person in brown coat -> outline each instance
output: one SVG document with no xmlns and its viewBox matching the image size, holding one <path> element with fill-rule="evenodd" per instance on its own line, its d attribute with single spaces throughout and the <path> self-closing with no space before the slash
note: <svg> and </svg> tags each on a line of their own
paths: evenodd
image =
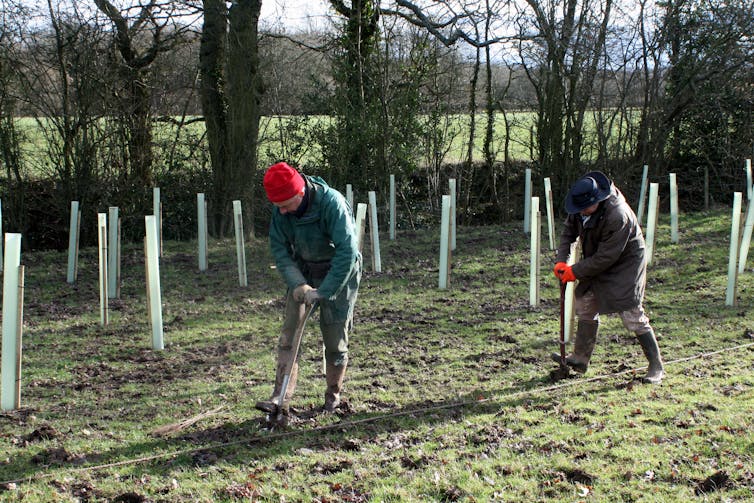
<svg viewBox="0 0 754 503">
<path fill-rule="evenodd" d="M 564 283 L 579 280 L 575 290 L 575 312 L 578 320 L 573 352 L 566 357 L 567 365 L 581 374 L 586 371 L 596 342 L 600 314 L 618 313 L 626 329 L 635 333 L 649 363 L 647 372 L 641 381 L 655 384 L 660 383 L 664 375 L 664 368 L 658 344 L 652 327 L 642 305 L 646 279 L 645 241 L 636 216 L 620 191 L 604 173 L 593 170 L 577 180 L 569 191 L 564 204 L 568 213 L 563 229 L 554 269 L 555 276 Z M 578 237 L 581 242 L 582 258 L 570 267 L 567 262 L 572 244 Z M 560 355 L 553 354 L 553 359 L 560 363 Z"/>
</svg>

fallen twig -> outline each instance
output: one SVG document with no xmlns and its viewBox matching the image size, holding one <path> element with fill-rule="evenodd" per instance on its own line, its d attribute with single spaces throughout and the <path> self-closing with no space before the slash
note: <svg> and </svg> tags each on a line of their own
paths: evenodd
<svg viewBox="0 0 754 503">
<path fill-rule="evenodd" d="M 155 429 L 150 433 L 154 436 L 166 436 L 170 434 L 184 429 L 196 423 L 201 420 L 214 415 L 221 411 L 225 406 L 220 406 L 216 408 L 196 415 L 192 417 L 179 422 L 159 427 Z"/>
</svg>

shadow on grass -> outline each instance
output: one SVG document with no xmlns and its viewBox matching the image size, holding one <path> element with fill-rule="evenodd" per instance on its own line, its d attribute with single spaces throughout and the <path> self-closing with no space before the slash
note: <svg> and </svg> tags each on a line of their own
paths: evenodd
<svg viewBox="0 0 754 503">
<path fill-rule="evenodd" d="M 334 414 L 325 414 L 315 409 L 301 411 L 291 427 L 281 430 L 266 430 L 263 416 L 238 423 L 230 422 L 211 428 L 199 429 L 177 436 L 124 445 L 100 452 L 72 455 L 63 448 L 51 449 L 40 453 L 17 456 L 0 471 L 0 482 L 21 482 L 57 476 L 62 471 L 71 475 L 129 466 L 135 474 L 143 473 L 156 474 L 182 468 L 210 466 L 218 463 L 245 464 L 252 460 L 268 459 L 274 461 L 277 456 L 306 449 L 313 451 L 359 451 L 364 446 L 374 443 L 381 434 L 414 430 L 418 426 L 432 426 L 480 415 L 498 414 L 502 411 L 524 404 L 542 409 L 556 409 L 557 396 L 547 392 L 550 387 L 560 385 L 544 375 L 522 383 L 518 388 L 508 390 L 500 399 L 485 398 L 490 392 L 478 391 L 448 400 L 425 400 L 394 409 L 384 409 L 377 412 L 351 412 L 350 406 Z M 409 435 L 404 447 L 426 441 L 425 437 Z M 597 389 L 590 387 L 590 394 L 597 394 L 615 389 L 615 385 L 606 385 Z M 567 385 L 571 383 L 570 379 L 559 383 Z"/>
</svg>

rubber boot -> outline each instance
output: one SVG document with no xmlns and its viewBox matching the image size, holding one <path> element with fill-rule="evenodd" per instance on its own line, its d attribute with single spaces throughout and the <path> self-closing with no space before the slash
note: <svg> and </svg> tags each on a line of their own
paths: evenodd
<svg viewBox="0 0 754 503">
<path fill-rule="evenodd" d="M 326 380 L 327 388 L 325 394 L 324 412 L 332 412 L 341 404 L 340 395 L 346 371 L 347 364 L 345 363 L 339 366 L 329 363 L 326 364 Z"/>
<path fill-rule="evenodd" d="M 566 356 L 566 364 L 575 371 L 579 373 L 585 373 L 592 355 L 596 342 L 599 325 L 599 321 L 591 321 L 579 320 L 574 338 L 574 348 L 572 353 Z M 560 354 L 553 353 L 551 357 L 555 362 L 560 363 L 561 359 Z"/>
<path fill-rule="evenodd" d="M 646 375 L 642 379 L 643 383 L 660 384 L 664 376 L 664 368 L 658 344 L 654 333 L 651 329 L 650 331 L 642 334 L 636 334 L 649 364 Z"/>
</svg>

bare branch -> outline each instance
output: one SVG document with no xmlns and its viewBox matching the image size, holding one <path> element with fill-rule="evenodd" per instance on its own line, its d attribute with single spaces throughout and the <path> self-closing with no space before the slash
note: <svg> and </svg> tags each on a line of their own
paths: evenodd
<svg viewBox="0 0 754 503">
<path fill-rule="evenodd" d="M 476 48 L 482 48 L 502 42 L 517 39 L 512 36 L 501 36 L 482 40 L 465 32 L 459 28 L 453 28 L 458 24 L 467 19 L 471 19 L 475 13 L 466 10 L 461 14 L 453 13 L 449 19 L 441 21 L 435 21 L 419 6 L 408 0 L 395 0 L 398 6 L 409 11 L 384 8 L 379 11 L 384 15 L 390 15 L 400 17 L 413 25 L 427 30 L 443 44 L 449 47 L 461 40 Z M 443 33 L 450 28 L 450 34 Z"/>
</svg>

